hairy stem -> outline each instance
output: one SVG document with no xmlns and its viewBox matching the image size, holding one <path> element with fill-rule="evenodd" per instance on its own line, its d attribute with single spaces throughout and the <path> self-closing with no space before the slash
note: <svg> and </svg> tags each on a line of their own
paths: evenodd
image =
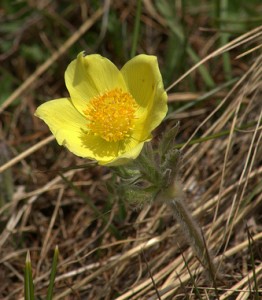
<svg viewBox="0 0 262 300">
<path fill-rule="evenodd" d="M 209 253 L 203 236 L 200 228 L 193 218 L 190 213 L 187 209 L 182 198 L 176 198 L 170 202 L 173 209 L 174 215 L 182 230 L 188 242 L 191 246 L 203 266 L 208 272 L 213 282 L 216 276 L 216 269 L 213 263 L 212 258 Z"/>
<path fill-rule="evenodd" d="M 162 200 L 168 200 L 173 210 L 174 215 L 182 230 L 187 241 L 191 246 L 196 255 L 203 266 L 207 270 L 211 280 L 212 280 L 215 285 L 215 280 L 218 276 L 216 268 L 214 264 L 214 259 L 210 255 L 201 230 L 199 226 L 193 218 L 191 214 L 185 205 L 185 196 L 179 183 L 175 183 L 175 185 L 170 187 L 166 190 L 162 192 L 158 197 Z"/>
</svg>

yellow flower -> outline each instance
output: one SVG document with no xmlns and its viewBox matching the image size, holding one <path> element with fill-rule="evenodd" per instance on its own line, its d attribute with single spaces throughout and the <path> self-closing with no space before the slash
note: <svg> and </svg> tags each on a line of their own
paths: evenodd
<svg viewBox="0 0 262 300">
<path fill-rule="evenodd" d="M 47 124 L 59 144 L 65 146 L 75 155 L 95 160 L 101 165 L 121 165 L 137 157 L 141 151 L 144 143 L 152 138 L 151 133 L 161 122 L 167 113 L 167 95 L 163 87 L 162 79 L 155 56 L 139 55 L 127 62 L 120 71 L 110 60 L 96 54 L 85 56 L 82 51 L 74 61 L 70 63 L 65 73 L 65 82 L 71 98 L 62 98 L 49 101 L 38 107 L 35 114 Z"/>
</svg>

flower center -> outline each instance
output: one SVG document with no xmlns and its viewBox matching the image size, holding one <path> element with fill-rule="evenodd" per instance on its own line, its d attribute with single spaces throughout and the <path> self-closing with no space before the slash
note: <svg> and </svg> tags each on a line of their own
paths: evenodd
<svg viewBox="0 0 262 300">
<path fill-rule="evenodd" d="M 95 135 L 97 135 L 109 142 L 115 142 L 120 141 L 124 139 L 129 136 L 132 129 L 133 129 L 135 116 L 135 112 L 138 107 L 134 98 L 128 92 L 124 92 L 119 88 L 115 88 L 91 99 L 86 110 L 84 112 L 88 120 L 87 128 Z"/>
</svg>

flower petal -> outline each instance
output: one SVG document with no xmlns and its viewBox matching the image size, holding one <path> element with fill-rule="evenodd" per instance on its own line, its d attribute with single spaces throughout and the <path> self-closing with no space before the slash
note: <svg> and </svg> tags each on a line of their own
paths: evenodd
<svg viewBox="0 0 262 300">
<path fill-rule="evenodd" d="M 135 99 L 140 107 L 140 109 L 137 127 L 141 129 L 141 135 L 140 140 L 142 140 L 149 136 L 152 130 L 156 128 L 161 123 L 167 112 L 167 95 L 164 89 L 161 75 L 159 69 L 157 59 L 155 56 L 150 56 L 141 54 L 135 57 L 126 63 L 121 70 L 129 91 Z"/>
<path fill-rule="evenodd" d="M 61 98 L 46 102 L 38 107 L 35 113 L 35 115 L 43 120 L 49 127 L 59 144 L 68 148 L 68 150 L 78 156 L 97 160 L 100 164 L 107 165 L 105 164 L 117 165 L 125 163 L 127 160 L 136 158 L 139 154 L 143 146 L 143 143 L 138 143 L 137 141 L 133 140 L 122 142 L 116 142 L 114 143 L 106 141 L 100 137 L 87 133 L 86 126 L 87 121 L 76 109 L 69 98 Z"/>
<path fill-rule="evenodd" d="M 36 111 L 35 115 L 43 120 L 49 127 L 51 131 L 55 137 L 58 143 L 65 146 L 72 152 L 78 155 L 85 156 L 88 154 L 84 153 L 80 144 L 81 140 L 78 138 L 82 135 L 82 130 L 86 128 L 86 120 L 76 109 L 69 98 L 61 98 L 59 99 L 51 100 L 39 106 Z"/>
<path fill-rule="evenodd" d="M 138 156 L 142 149 L 144 142 L 139 142 L 131 138 L 123 141 L 115 142 L 109 142 L 105 140 L 100 137 L 96 136 L 86 133 L 84 133 L 81 138 L 83 147 L 85 147 L 91 151 L 92 151 L 92 156 L 89 156 L 89 158 L 97 160 L 100 165 L 106 165 L 115 166 L 123 164 L 127 162 L 132 159 L 134 159 Z"/>
<path fill-rule="evenodd" d="M 101 160 L 100 163 L 101 165 L 116 166 L 122 165 L 127 163 L 131 160 L 136 159 L 140 153 L 143 147 L 144 143 L 145 142 L 136 143 L 138 142 L 134 140 L 130 140 L 125 146 L 125 151 L 117 157 L 110 161 Z"/>
<path fill-rule="evenodd" d="M 122 89 L 127 90 L 125 82 L 121 73 L 115 65 L 108 59 L 97 54 L 90 55 L 84 56 L 84 52 L 81 52 L 74 61 L 70 63 L 65 73 L 65 82 L 71 98 L 73 103 L 78 110 L 82 113 L 86 108 L 88 102 L 94 97 L 108 90 L 113 89 L 117 87 Z"/>
<path fill-rule="evenodd" d="M 131 60 L 119 71 L 116 66 L 107 59 L 99 55 L 92 55 L 84 56 L 83 51 L 77 57 L 68 67 L 65 73 L 65 79 L 71 98 L 62 98 L 50 101 L 40 106 L 36 111 L 36 115 L 45 121 L 56 138 L 58 143 L 67 147 L 70 151 L 79 156 L 92 159 L 97 161 L 103 165 L 118 165 L 126 163 L 130 160 L 136 158 L 141 151 L 144 143 L 152 138 L 151 131 L 158 126 L 166 114 L 167 110 L 167 96 L 164 90 L 163 84 L 156 57 L 144 55 L 139 55 Z M 90 130 L 87 125 L 88 121 L 84 113 L 90 100 L 106 92 L 115 89 L 119 89 L 130 92 L 136 101 L 139 107 L 135 114 L 131 137 L 126 138 L 115 142 L 107 141 Z"/>
</svg>

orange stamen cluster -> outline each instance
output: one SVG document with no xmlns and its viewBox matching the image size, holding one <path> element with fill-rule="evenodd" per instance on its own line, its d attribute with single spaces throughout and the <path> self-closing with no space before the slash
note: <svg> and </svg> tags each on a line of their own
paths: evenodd
<svg viewBox="0 0 262 300">
<path fill-rule="evenodd" d="M 117 142 L 129 137 L 134 125 L 135 113 L 137 109 L 137 104 L 135 100 L 130 93 L 122 91 L 123 90 L 119 88 L 115 88 L 91 99 L 86 110 L 84 112 L 87 118 L 88 122 L 87 126 L 90 132 L 101 137 L 109 142 Z"/>
</svg>

